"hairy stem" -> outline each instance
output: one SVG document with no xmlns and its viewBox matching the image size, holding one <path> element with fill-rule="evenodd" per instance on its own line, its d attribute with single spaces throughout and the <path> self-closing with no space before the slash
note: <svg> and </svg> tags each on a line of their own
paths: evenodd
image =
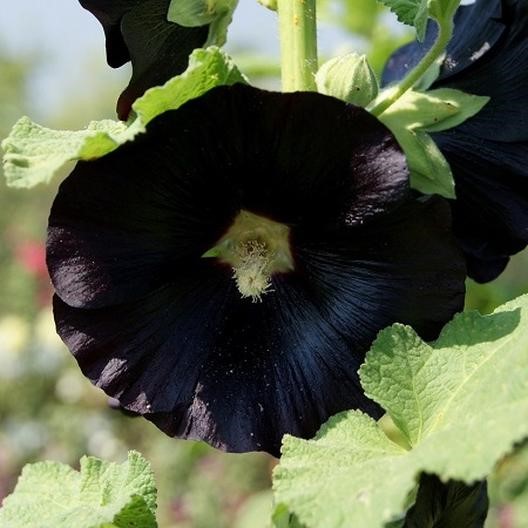
<svg viewBox="0 0 528 528">
<path fill-rule="evenodd" d="M 371 111 L 372 115 L 379 116 L 401 97 L 407 91 L 413 87 L 422 77 L 434 63 L 443 53 L 452 36 L 454 27 L 451 17 L 448 21 L 438 22 L 439 30 L 437 38 L 434 44 L 415 68 L 411 70 L 405 78 L 396 86 L 394 90 L 390 91 L 387 97 L 381 100 Z"/>
<path fill-rule="evenodd" d="M 278 0 L 277 4 L 278 8 L 281 54 L 282 87 L 284 92 L 301 91 L 316 91 L 315 74 L 317 70 L 316 1 L 317 0 Z"/>
</svg>

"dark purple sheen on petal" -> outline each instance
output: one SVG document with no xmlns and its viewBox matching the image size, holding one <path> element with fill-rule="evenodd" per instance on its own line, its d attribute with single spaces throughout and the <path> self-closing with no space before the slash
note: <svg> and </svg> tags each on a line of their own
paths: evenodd
<svg viewBox="0 0 528 528">
<path fill-rule="evenodd" d="M 316 229 L 343 223 L 353 225 L 395 207 L 405 198 L 408 190 L 407 170 L 404 157 L 389 131 L 365 111 L 332 98 L 310 93 L 283 94 L 262 91 L 243 85 L 220 87 L 174 111 L 165 113 L 149 124 L 146 132 L 103 158 L 89 162 L 80 162 L 60 188 L 50 214 L 47 247 L 47 263 L 58 296 L 71 306 L 90 308 L 119 303 L 135 298 L 162 284 L 183 265 L 210 249 L 226 230 L 240 209 L 247 209 L 291 225 L 302 223 Z"/>
<path fill-rule="evenodd" d="M 528 143 L 500 143 L 468 136 L 462 128 L 435 134 L 434 138 L 449 162 L 457 179 L 457 199 L 451 203 L 452 207 L 455 233 L 459 239 L 466 254 L 472 256 L 472 265 L 468 266 L 472 277 L 483 283 L 485 277 L 493 277 L 492 270 L 502 271 L 501 266 L 488 266 L 480 274 L 477 269 L 479 260 L 507 262 L 507 257 L 523 249 L 528 242 L 528 166 L 526 162 L 528 158 Z"/>
<path fill-rule="evenodd" d="M 187 68 L 189 56 L 193 50 L 204 46 L 208 35 L 208 26 L 188 28 L 166 20 L 170 0 L 143 0 L 141 5 L 123 17 L 121 24 L 121 31 L 132 62 L 133 73 L 129 84 L 120 96 L 117 105 L 117 111 L 119 118 L 124 120 L 128 117 L 131 107 L 135 100 L 143 95 L 146 90 L 154 86 L 161 85 L 173 77 L 181 73 Z"/>
<path fill-rule="evenodd" d="M 388 129 L 364 110 L 316 93 L 279 94 L 238 85 L 219 88 L 151 121 L 145 134 L 95 162 L 80 163 L 60 188 L 49 218 L 48 265 L 56 290 L 54 312 L 58 333 L 72 351 L 85 375 L 128 410 L 144 415 L 169 435 L 203 440 L 229 451 L 265 450 L 278 456 L 282 435 L 288 433 L 309 438 L 330 415 L 356 407 L 378 418 L 381 409 L 364 396 L 356 373 L 377 331 L 396 321 L 411 325 L 430 340 L 463 304 L 465 268 L 451 233 L 449 207 L 441 198 L 417 199 L 409 193 L 404 156 Z M 229 266 L 201 255 L 215 244 L 242 208 L 289 225 L 295 271 L 272 275 L 272 287 L 258 303 L 240 297 Z"/>
<path fill-rule="evenodd" d="M 55 299 L 55 314 L 59 333 L 75 355 L 84 373 L 127 409 L 143 414 L 170 435 L 204 440 L 217 447 L 232 451 L 265 450 L 278 456 L 282 435 L 288 433 L 310 438 L 328 417 L 345 409 L 358 407 L 378 418 L 381 410 L 364 396 L 357 373 L 369 345 L 379 330 L 396 321 L 413 325 L 427 339 L 436 337 L 440 328 L 463 304 L 465 269 L 451 237 L 448 205 L 443 200 L 435 198 L 407 202 L 380 221 L 344 228 L 340 232 L 314 238 L 301 230 L 293 234 L 297 267 L 294 273 L 274 276 L 272 291 L 256 304 L 240 298 L 227 271 L 210 261 L 176 278 L 172 284 L 135 303 L 98 310 L 77 310 Z"/>
<path fill-rule="evenodd" d="M 167 20 L 167 14 L 171 0 L 79 0 L 82 6 L 94 14 L 103 27 L 106 39 L 107 63 L 113 67 L 120 67 L 128 61 L 132 61 L 132 77 L 127 87 L 120 96 L 117 105 L 117 112 L 120 119 L 126 120 L 135 100 L 151 87 L 163 84 L 172 77 L 183 72 L 188 64 L 188 57 L 194 49 L 202 47 L 207 40 L 208 26 L 193 28 L 182 27 Z"/>
<path fill-rule="evenodd" d="M 452 168 L 456 184 L 457 200 L 452 202 L 454 230 L 466 255 L 469 275 L 480 283 L 492 280 L 502 272 L 511 255 L 523 249 L 528 243 L 528 104 L 528 3 L 522 0 L 477 0 L 474 5 L 461 7 L 457 13 L 454 37 L 449 46 L 439 78 L 431 88 L 450 87 L 469 93 L 491 97 L 490 101 L 478 114 L 454 129 L 432 135 Z M 396 53 L 388 62 L 384 76 L 386 82 L 402 78 L 407 71 L 406 64 L 414 64 L 421 58 L 432 41 L 435 31 L 430 30 L 426 45 L 411 44 Z"/>
<path fill-rule="evenodd" d="M 438 81 L 442 81 L 465 70 L 491 50 L 505 31 L 505 25 L 500 19 L 502 11 L 501 0 L 478 0 L 473 4 L 460 7 L 455 16 L 455 27 L 453 37 L 446 49 L 446 56 L 442 65 Z M 403 78 L 413 67 L 417 65 L 433 44 L 438 34 L 437 24 L 430 19 L 427 26 L 426 34 L 423 42 L 414 41 L 398 49 L 388 60 L 382 75 L 382 84 L 386 85 L 396 82 Z"/>
<path fill-rule="evenodd" d="M 235 212 L 227 202 L 218 201 L 225 193 L 220 179 L 216 180 L 208 172 L 196 173 L 197 164 L 184 165 L 184 143 L 178 144 L 182 148 L 181 165 L 177 164 L 178 148 L 169 141 L 163 144 L 158 137 L 145 134 L 109 155 L 91 162 L 80 162 L 69 177 L 62 183 L 50 213 L 47 244 L 47 263 L 52 282 L 59 297 L 71 306 L 89 308 L 119 304 L 139 297 L 164 284 L 213 246 L 230 224 Z M 209 189 L 207 193 L 202 192 L 204 185 Z"/>
<path fill-rule="evenodd" d="M 366 111 L 333 98 L 310 92 L 285 94 L 263 91 L 242 84 L 229 87 L 219 87 L 173 112 L 168 112 L 156 119 L 149 130 L 150 134 L 179 145 L 178 156 L 184 156 L 197 167 L 223 181 L 225 200 L 239 208 L 244 208 L 288 224 L 308 223 L 318 229 L 322 226 L 345 222 L 352 225 L 397 206 L 408 194 L 408 173 L 404 157 L 392 134 Z"/>
</svg>

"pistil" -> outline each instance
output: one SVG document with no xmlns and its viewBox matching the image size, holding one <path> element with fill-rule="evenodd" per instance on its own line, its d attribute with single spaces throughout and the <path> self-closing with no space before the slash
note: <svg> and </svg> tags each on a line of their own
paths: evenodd
<svg viewBox="0 0 528 528">
<path fill-rule="evenodd" d="M 233 223 L 225 234 L 212 249 L 205 253 L 203 257 L 216 257 L 222 262 L 231 266 L 233 270 L 233 277 L 242 298 L 249 298 L 254 302 L 261 302 L 263 295 L 271 291 L 272 277 L 274 273 L 284 273 L 294 270 L 294 265 L 289 243 L 289 227 L 285 225 L 242 209 Z"/>
</svg>

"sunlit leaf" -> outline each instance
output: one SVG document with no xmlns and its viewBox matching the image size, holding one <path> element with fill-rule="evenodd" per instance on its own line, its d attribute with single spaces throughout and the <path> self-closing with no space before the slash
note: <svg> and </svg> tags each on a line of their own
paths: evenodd
<svg viewBox="0 0 528 528">
<path fill-rule="evenodd" d="M 483 316 L 476 312 L 462 313 L 446 326 L 435 344 L 427 344 L 409 327 L 397 324 L 381 332 L 360 371 L 363 388 L 369 396 L 385 408 L 410 445 L 408 450 L 392 442 L 374 420 L 358 411 L 345 412 L 332 417 L 321 429 L 315 439 L 307 441 L 286 435 L 283 446 L 283 456 L 274 476 L 275 501 L 309 527 L 367 526 L 377 528 L 403 517 L 421 472 L 437 475 L 442 481 L 455 480 L 469 484 L 486 477 L 497 462 L 528 434 L 528 420 L 519 419 L 528 415 L 528 295 L 501 306 L 491 315 Z"/>
</svg>

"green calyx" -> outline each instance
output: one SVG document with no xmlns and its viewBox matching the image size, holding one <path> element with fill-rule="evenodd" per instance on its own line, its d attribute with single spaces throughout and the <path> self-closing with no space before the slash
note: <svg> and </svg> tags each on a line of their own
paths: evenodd
<svg viewBox="0 0 528 528">
<path fill-rule="evenodd" d="M 271 278 L 274 273 L 285 273 L 294 270 L 293 258 L 289 243 L 289 227 L 285 225 L 242 209 L 225 234 L 214 247 L 204 254 L 203 258 L 218 258 L 222 263 L 230 265 L 233 270 L 233 277 L 242 298 L 251 298 L 253 302 L 261 301 L 264 294 L 270 291 L 271 285 Z"/>
<path fill-rule="evenodd" d="M 355 53 L 352 53 L 331 59 L 321 66 L 315 77 L 317 86 L 319 93 L 332 96 L 347 102 L 358 106 L 365 107 L 375 99 L 378 94 L 378 83 L 376 77 L 369 64 L 365 55 L 359 55 Z"/>
</svg>

